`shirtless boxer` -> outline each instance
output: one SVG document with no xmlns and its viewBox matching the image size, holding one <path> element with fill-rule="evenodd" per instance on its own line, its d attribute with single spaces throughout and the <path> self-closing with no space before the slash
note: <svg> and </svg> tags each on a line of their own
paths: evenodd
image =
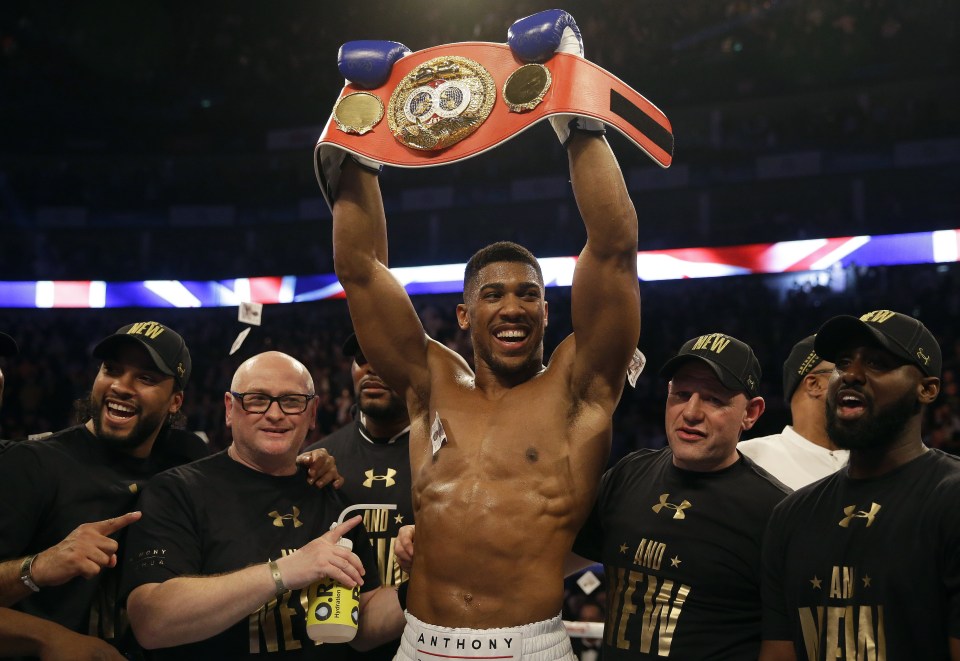
<svg viewBox="0 0 960 661">
<path fill-rule="evenodd" d="M 388 384 L 404 396 L 411 417 L 410 452 L 417 535 L 417 558 L 410 581 L 407 626 L 397 659 L 413 659 L 418 650 L 460 659 L 495 649 L 509 658 L 573 659 L 570 643 L 559 617 L 563 595 L 564 559 L 588 513 L 609 454 L 613 414 L 639 334 L 639 290 L 636 264 L 638 221 L 618 165 L 602 133 L 602 125 L 582 117 L 566 117 L 554 126 L 567 147 L 572 185 L 587 232 L 587 241 L 577 262 L 572 285 L 572 334 L 559 344 L 545 368 L 543 361 L 547 306 L 542 274 L 534 256 L 517 244 L 497 243 L 474 254 L 465 271 L 463 303 L 456 307 L 460 327 L 471 331 L 476 372 L 456 353 L 426 335 L 407 293 L 377 256 L 386 254 L 386 224 L 376 175 L 347 158 L 333 207 L 333 238 L 336 272 L 345 290 L 356 334 L 367 358 Z M 556 37 L 576 29 L 568 13 L 554 12 Z"/>
</svg>

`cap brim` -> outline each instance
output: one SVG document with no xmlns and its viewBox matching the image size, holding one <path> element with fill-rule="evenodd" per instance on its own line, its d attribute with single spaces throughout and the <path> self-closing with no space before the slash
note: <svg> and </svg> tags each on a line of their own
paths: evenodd
<svg viewBox="0 0 960 661">
<path fill-rule="evenodd" d="M 177 376 L 171 368 L 167 367 L 155 349 L 136 335 L 114 335 L 104 339 L 94 347 L 92 355 L 97 358 L 103 360 L 110 357 L 112 351 L 117 347 L 125 343 L 129 343 L 133 342 L 142 347 L 148 352 L 157 370 L 164 374 L 171 376 L 176 380 Z"/>
<path fill-rule="evenodd" d="M 12 356 L 18 354 L 19 350 L 18 345 L 12 337 L 4 333 L 0 332 L 0 357 Z"/>
<path fill-rule="evenodd" d="M 659 372 L 660 376 L 670 379 L 679 369 L 684 364 L 691 361 L 698 361 L 703 363 L 710 367 L 722 385 L 730 390 L 737 392 L 743 392 L 749 394 L 749 390 L 718 364 L 702 356 L 694 354 L 680 354 L 668 360 L 661 368 Z"/>
<path fill-rule="evenodd" d="M 882 347 L 897 356 L 911 362 L 915 362 L 914 357 L 904 348 L 878 330 L 854 316 L 843 315 L 831 319 L 824 323 L 816 335 L 814 348 L 817 354 L 824 360 L 836 363 L 839 352 L 852 347 L 865 345 Z"/>
</svg>

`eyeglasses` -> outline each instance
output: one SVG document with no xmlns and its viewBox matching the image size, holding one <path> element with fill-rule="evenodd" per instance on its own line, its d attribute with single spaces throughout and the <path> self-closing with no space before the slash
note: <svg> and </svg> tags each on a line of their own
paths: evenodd
<svg viewBox="0 0 960 661">
<path fill-rule="evenodd" d="M 275 401 L 284 414 L 299 414 L 305 411 L 310 400 L 314 399 L 317 395 L 305 394 L 287 394 L 274 397 L 264 393 L 254 392 L 241 392 L 229 391 L 239 401 L 242 408 L 245 412 L 261 414 L 266 412 Z"/>
<path fill-rule="evenodd" d="M 833 367 L 829 369 L 824 369 L 816 370 L 809 372 L 809 375 L 832 374 L 834 371 Z"/>
</svg>

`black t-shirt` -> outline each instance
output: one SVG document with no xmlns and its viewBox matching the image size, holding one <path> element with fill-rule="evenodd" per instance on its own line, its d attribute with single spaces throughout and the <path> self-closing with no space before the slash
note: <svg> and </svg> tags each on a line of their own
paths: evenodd
<svg viewBox="0 0 960 661">
<path fill-rule="evenodd" d="M 756 659 L 759 651 L 761 622 L 759 567 L 763 532 L 773 508 L 790 490 L 745 457 L 721 471 L 702 473 L 682 470 L 673 465 L 673 455 L 668 447 L 658 451 L 642 450 L 626 456 L 603 476 L 595 508 L 574 544 L 574 553 L 604 564 L 608 588 L 603 653 L 605 661 L 621 659 Z"/>
<path fill-rule="evenodd" d="M 403 432 L 389 442 L 379 440 L 373 441 L 363 435 L 358 421 L 345 426 L 307 449 L 325 448 L 336 460 L 338 470 L 346 479 L 339 492 L 350 504 L 397 504 L 396 510 L 373 508 L 363 510 L 364 524 L 378 560 L 381 583 L 385 585 L 396 585 L 407 579 L 407 574 L 400 569 L 393 552 L 393 543 L 401 526 L 413 523 L 409 453 L 409 431 Z"/>
<path fill-rule="evenodd" d="M 128 538 L 123 587 L 124 594 L 145 583 L 157 583 L 182 575 L 206 575 L 229 572 L 288 554 L 328 531 L 346 505 L 332 488 L 319 489 L 307 483 L 303 468 L 293 475 L 278 477 L 258 472 L 231 459 L 224 450 L 206 459 L 157 475 L 144 492 L 139 503 L 144 516 Z M 346 645 L 325 645 L 321 655 L 315 643 L 306 635 L 306 609 L 310 590 L 291 590 L 219 634 L 201 642 L 152 651 L 152 659 L 214 659 L 265 658 L 272 659 L 340 658 Z M 354 542 L 354 551 L 362 559 L 366 572 L 361 592 L 379 587 L 371 547 L 361 526 L 346 535 Z"/>
<path fill-rule="evenodd" d="M 397 585 L 409 578 L 395 559 L 394 542 L 400 527 L 414 522 L 412 504 L 409 453 L 409 430 L 389 439 L 374 439 L 365 433 L 358 421 L 342 427 L 307 449 L 324 448 L 336 459 L 338 470 L 346 479 L 339 491 L 350 504 L 397 504 L 396 510 L 373 508 L 363 509 L 364 523 L 376 556 L 381 583 L 385 585 Z M 399 639 L 362 653 L 349 648 L 345 658 L 368 661 L 392 661 L 399 645 Z"/>
<path fill-rule="evenodd" d="M 207 448 L 200 438 L 189 432 L 164 428 L 158 436 L 149 459 L 138 459 L 116 451 L 81 425 L 66 429 L 46 438 L 15 443 L 0 455 L 0 558 L 15 558 L 42 551 L 59 543 L 81 524 L 111 518 L 135 510 L 139 491 L 156 472 L 206 456 Z M 118 579 L 116 570 L 104 569 L 93 579 L 77 577 L 60 586 L 46 587 L 15 604 L 18 610 L 53 621 L 80 633 L 93 635 L 117 644 L 126 627 L 126 617 L 118 597 Z M 122 542 L 127 530 L 116 535 Z"/>
<path fill-rule="evenodd" d="M 798 659 L 949 659 L 948 638 L 960 636 L 960 458 L 932 449 L 907 464 L 879 478 L 855 480 L 848 477 L 846 469 L 799 490 L 777 506 L 765 537 L 763 554 L 764 640 L 793 640 Z"/>
</svg>

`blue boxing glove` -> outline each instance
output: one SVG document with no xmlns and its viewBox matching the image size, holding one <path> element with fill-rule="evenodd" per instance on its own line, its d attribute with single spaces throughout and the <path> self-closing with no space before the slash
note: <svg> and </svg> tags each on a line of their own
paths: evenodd
<svg viewBox="0 0 960 661">
<path fill-rule="evenodd" d="M 344 76 L 346 83 L 365 89 L 373 89 L 381 86 L 388 80 L 394 63 L 412 51 L 401 43 L 389 41 L 359 40 L 348 42 L 342 45 L 338 53 L 338 70 Z M 382 164 L 371 159 L 347 152 L 326 142 L 317 149 L 315 167 L 318 180 L 325 199 L 332 210 L 344 161 L 348 155 L 358 164 L 371 172 L 378 173 L 382 170 Z"/>
<path fill-rule="evenodd" d="M 508 43 L 512 51 L 522 62 L 543 62 L 551 58 L 556 51 L 583 57 L 584 52 L 581 33 L 572 15 L 562 10 L 552 8 L 518 20 L 508 29 Z M 574 115 L 553 115 L 548 118 L 562 144 L 566 145 L 570 138 L 572 129 L 601 134 L 605 133 L 604 124 L 600 121 L 589 117 Z"/>
<path fill-rule="evenodd" d="M 363 89 L 374 89 L 384 84 L 389 77 L 394 63 L 401 58 L 411 53 L 409 48 L 398 42 L 379 40 L 358 40 L 343 44 L 338 53 L 338 69 L 347 82 Z"/>
</svg>

